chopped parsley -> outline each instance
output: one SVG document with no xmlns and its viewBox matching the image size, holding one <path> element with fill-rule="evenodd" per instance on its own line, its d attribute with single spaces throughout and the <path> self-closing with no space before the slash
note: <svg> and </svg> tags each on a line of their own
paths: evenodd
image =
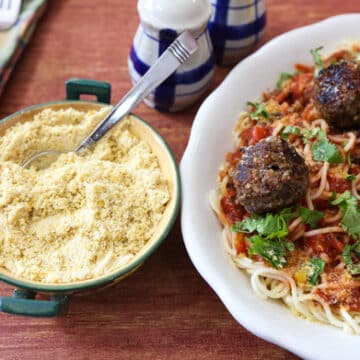
<svg viewBox="0 0 360 360">
<path fill-rule="evenodd" d="M 326 139 L 318 139 L 312 146 L 313 160 L 318 161 L 333 163 L 342 163 L 344 159 L 343 158 L 343 157 L 335 145 L 330 142 Z"/>
<path fill-rule="evenodd" d="M 275 214 L 267 213 L 265 217 L 257 215 L 252 215 L 252 217 L 245 218 L 243 221 L 234 223 L 232 226 L 232 231 L 241 232 L 245 232 L 249 233 L 256 232 L 267 239 L 281 238 L 288 235 L 288 230 L 286 222 L 283 215 L 279 215 Z"/>
<path fill-rule="evenodd" d="M 315 128 L 307 130 L 307 129 L 302 132 L 303 140 L 305 144 L 308 144 L 311 139 L 317 138 L 315 143 L 313 143 L 312 148 L 313 160 L 317 161 L 333 163 L 342 163 L 344 160 L 342 155 L 335 145 L 330 142 L 326 137 L 326 133 L 320 128 Z M 291 129 L 286 131 L 292 131 Z M 286 130 L 286 128 L 283 129 Z"/>
<path fill-rule="evenodd" d="M 308 281 L 313 285 L 316 285 L 318 281 L 319 275 L 324 272 L 325 264 L 324 260 L 321 259 L 316 257 L 314 257 L 309 260 L 305 263 L 304 269 L 306 273 Z"/>
<path fill-rule="evenodd" d="M 288 234 L 288 229 L 286 221 L 293 216 L 290 209 L 285 209 L 279 214 L 274 214 L 268 213 L 264 216 L 254 215 L 232 225 L 232 231 L 251 233 L 255 232 L 258 233 L 248 238 L 250 245 L 248 249 L 249 256 L 259 255 L 270 263 L 274 268 L 283 268 L 286 264 L 286 251 L 294 251 L 294 244 L 285 240 L 285 238 Z"/>
<path fill-rule="evenodd" d="M 309 224 L 311 228 L 315 228 L 318 222 L 324 217 L 324 213 L 319 211 L 313 210 L 311 210 L 305 207 L 300 207 L 299 214 L 302 219 L 303 223 L 308 224 Z"/>
<path fill-rule="evenodd" d="M 292 78 L 293 76 L 292 74 L 284 72 L 282 72 L 279 77 L 278 82 L 277 80 L 276 86 L 279 90 L 280 89 L 285 81 Z"/>
<path fill-rule="evenodd" d="M 269 117 L 269 114 L 266 109 L 263 103 L 259 103 L 247 102 L 247 105 L 255 108 L 255 111 L 254 111 L 249 114 L 251 119 L 257 119 L 257 121 L 260 117 L 266 119 L 270 118 Z"/>
<path fill-rule="evenodd" d="M 283 140 L 288 140 L 290 134 L 299 135 L 301 134 L 301 132 L 300 128 L 293 126 L 287 126 L 282 130 L 281 134 L 281 138 L 285 139 Z"/>
<path fill-rule="evenodd" d="M 317 135 L 319 139 L 325 139 L 326 137 L 326 135 L 324 131 L 320 128 L 313 128 L 311 129 L 305 129 L 303 132 L 303 137 L 304 143 L 308 144 L 308 140 L 315 138 Z"/>
<path fill-rule="evenodd" d="M 323 68 L 323 61 L 321 57 L 320 52 L 323 48 L 322 46 L 315 49 L 311 49 L 310 52 L 313 58 L 315 65 L 316 68 L 315 73 L 317 75 L 319 71 Z"/>
<path fill-rule="evenodd" d="M 348 269 L 352 275 L 360 275 L 360 266 L 359 264 L 355 264 L 353 260 L 352 253 L 355 255 L 359 256 L 360 254 L 360 241 L 358 241 L 351 245 L 350 244 L 346 244 L 343 251 L 342 256 L 346 265 Z"/>
<path fill-rule="evenodd" d="M 247 240 L 251 243 L 248 249 L 249 256 L 259 255 L 270 263 L 274 267 L 278 269 L 284 267 L 287 263 L 285 255 L 286 253 L 286 241 L 282 239 L 275 239 L 269 240 L 258 235 L 254 235 Z"/>
<path fill-rule="evenodd" d="M 333 205 L 337 205 L 340 209 L 342 213 L 342 217 L 341 224 L 342 227 L 348 234 L 356 239 L 360 239 L 360 211 L 357 200 L 349 191 L 346 191 L 330 203 Z"/>
<path fill-rule="evenodd" d="M 316 141 L 312 146 L 313 159 L 316 161 L 320 161 L 324 162 L 326 161 L 330 163 L 342 163 L 344 159 L 339 151 L 336 146 L 327 140 L 325 132 L 320 128 L 315 128 L 308 130 L 303 131 L 303 138 L 305 143 L 308 143 L 308 140 L 318 137 Z"/>
<path fill-rule="evenodd" d="M 284 219 L 286 223 L 290 221 L 298 216 L 298 213 L 293 211 L 291 208 L 283 208 L 285 209 L 281 210 L 280 214 Z"/>
<path fill-rule="evenodd" d="M 345 177 L 346 181 L 348 181 L 350 182 L 356 179 L 356 176 L 353 174 L 349 174 Z"/>
</svg>

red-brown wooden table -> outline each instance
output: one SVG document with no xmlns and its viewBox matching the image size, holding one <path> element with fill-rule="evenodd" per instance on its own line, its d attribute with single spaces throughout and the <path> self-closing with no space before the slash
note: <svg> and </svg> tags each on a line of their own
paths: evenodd
<svg viewBox="0 0 360 360">
<path fill-rule="evenodd" d="M 188 258 L 182 241 L 179 220 L 169 236 L 157 252 L 132 276 L 115 286 L 96 293 L 73 297 L 68 317 L 44 319 L 19 317 L 0 314 L 0 359 L 207 359 L 296 359 L 289 352 L 256 337 L 235 322 L 214 293 L 198 274 Z M 113 102 L 119 99 L 130 86 L 127 68 L 127 56 L 138 21 L 135 0 L 52 0 L 29 45 L 17 66 L 0 100 L 0 118 L 23 108 L 37 103 L 64 98 L 64 81 L 71 77 L 87 77 L 111 82 L 113 87 Z M 292 0 L 267 0 L 268 23 L 264 42 L 279 34 L 302 25 L 311 23 L 339 13 L 360 11 L 360 3 L 352 0 L 322 0 L 314 1 Z M 164 114 L 141 105 L 136 112 L 156 127 L 169 143 L 179 162 L 185 149 L 194 116 L 199 106 L 200 102 L 187 111 L 175 114 Z M 229 69 L 217 67 L 212 89 L 222 81 Z M 0 283 L 0 295 L 11 294 L 12 286 Z"/>
</svg>

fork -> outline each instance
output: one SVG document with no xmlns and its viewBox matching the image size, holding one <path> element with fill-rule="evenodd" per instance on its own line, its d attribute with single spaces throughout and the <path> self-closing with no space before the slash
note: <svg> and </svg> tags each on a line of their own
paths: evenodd
<svg viewBox="0 0 360 360">
<path fill-rule="evenodd" d="M 21 0 L 0 0 L 0 30 L 6 30 L 13 26 L 17 20 L 20 12 L 21 4 Z"/>
</svg>

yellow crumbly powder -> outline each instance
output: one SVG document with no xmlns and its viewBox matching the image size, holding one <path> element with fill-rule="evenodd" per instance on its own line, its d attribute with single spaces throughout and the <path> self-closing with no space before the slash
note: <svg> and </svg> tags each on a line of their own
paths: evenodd
<svg viewBox="0 0 360 360">
<path fill-rule="evenodd" d="M 110 111 L 108 106 L 98 111 L 81 112 L 71 109 L 54 111 L 48 108 L 35 116 L 33 120 L 10 128 L 0 139 L 0 265 L 12 273 L 27 279 L 47 283 L 65 283 L 94 278 L 128 263 L 150 238 L 164 211 L 169 195 L 167 183 L 161 173 L 156 156 L 151 151 L 149 146 L 132 132 L 130 119 L 112 129 L 96 146 L 93 152 L 80 157 L 73 153 L 63 154 L 48 168 L 43 170 L 25 169 L 17 164 L 36 151 L 46 149 L 68 150 L 74 148 L 99 122 Z"/>
</svg>

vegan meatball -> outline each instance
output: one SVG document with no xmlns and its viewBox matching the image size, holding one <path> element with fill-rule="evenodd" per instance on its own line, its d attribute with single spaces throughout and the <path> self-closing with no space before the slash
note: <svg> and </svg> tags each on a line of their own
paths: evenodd
<svg viewBox="0 0 360 360">
<path fill-rule="evenodd" d="M 360 65 L 352 61 L 344 61 L 330 66 L 321 70 L 318 77 L 315 80 L 313 95 L 316 107 L 322 114 L 324 118 L 331 125 L 336 128 L 347 129 L 359 129 L 360 125 Z"/>
<path fill-rule="evenodd" d="M 254 146 L 245 147 L 241 149 L 243 154 L 236 167 L 232 175 L 233 180 L 236 190 L 236 203 L 243 205 L 248 212 L 259 214 L 287 207 L 292 205 L 305 196 L 309 181 L 309 172 L 303 158 L 298 154 L 296 150 L 283 139 L 276 137 L 269 137 L 260 141 Z"/>
</svg>

